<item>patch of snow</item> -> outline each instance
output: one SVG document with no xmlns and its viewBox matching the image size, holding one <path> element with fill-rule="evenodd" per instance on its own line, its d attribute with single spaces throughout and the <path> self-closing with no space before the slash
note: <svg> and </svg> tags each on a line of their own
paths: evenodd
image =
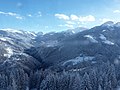
<svg viewBox="0 0 120 90">
<path fill-rule="evenodd" d="M 10 43 L 11 39 L 12 38 L 6 37 L 0 37 L 0 40 L 3 41 L 9 41 Z"/>
<path fill-rule="evenodd" d="M 108 40 L 102 42 L 106 43 L 104 44 L 114 45 L 114 43 Z"/>
<path fill-rule="evenodd" d="M 100 39 L 105 40 L 106 40 L 106 37 L 102 34 L 100 34 Z"/>
<path fill-rule="evenodd" d="M 102 32 L 105 32 L 107 30 L 102 30 Z"/>
<path fill-rule="evenodd" d="M 92 39 L 94 38 L 90 35 L 86 35 L 83 37 L 92 38 Z"/>
<path fill-rule="evenodd" d="M 25 53 L 21 53 L 23 52 L 19 53 L 19 55 L 22 55 L 28 57 L 29 55 Z"/>
<path fill-rule="evenodd" d="M 5 41 L 7 41 L 5 38 L 1 37 L 0 36 L 0 40 Z"/>
<path fill-rule="evenodd" d="M 63 65 L 67 64 L 68 63 L 73 63 L 71 64 L 75 65 L 79 63 L 84 61 L 93 60 L 95 58 L 90 56 L 83 57 L 79 56 L 74 59 L 69 60 L 63 63 Z"/>
<path fill-rule="evenodd" d="M 75 34 L 75 31 L 72 30 L 72 33 Z"/>
<path fill-rule="evenodd" d="M 35 37 L 38 36 L 33 32 L 27 31 L 26 33 L 30 34 Z"/>
<path fill-rule="evenodd" d="M 107 39 L 103 34 L 102 35 L 101 33 L 99 38 L 103 40 L 102 42 L 106 43 L 104 44 L 114 45 L 114 43 L 108 40 Z"/>
<path fill-rule="evenodd" d="M 90 35 L 85 35 L 84 37 L 88 38 L 91 42 L 95 43 L 99 43 L 98 42 L 95 38 Z"/>
<path fill-rule="evenodd" d="M 10 58 L 11 55 L 13 55 L 13 50 L 9 47 L 6 48 L 7 54 L 4 54 L 4 56 Z"/>
</svg>

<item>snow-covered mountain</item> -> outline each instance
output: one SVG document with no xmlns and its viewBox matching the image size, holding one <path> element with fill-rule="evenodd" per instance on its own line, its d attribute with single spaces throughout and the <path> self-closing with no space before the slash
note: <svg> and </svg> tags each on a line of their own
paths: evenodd
<svg viewBox="0 0 120 90">
<path fill-rule="evenodd" d="M 23 50 L 24 48 L 28 48 L 32 46 L 33 45 L 32 38 L 33 40 L 36 36 L 36 34 L 32 32 L 26 32 L 21 30 L 7 29 L 0 29 L 0 42 L 5 44 L 5 46 L 8 46 L 12 48 L 17 49 L 16 51 Z"/>
<path fill-rule="evenodd" d="M 19 53 L 20 51 L 20 53 L 24 51 L 24 49 L 29 49 L 27 48 L 33 47 L 38 45 L 38 46 L 40 45 L 49 47 L 53 47 L 57 45 L 59 41 L 60 41 L 66 37 L 67 37 L 74 34 L 73 32 L 69 30 L 62 32 L 52 32 L 44 34 L 42 32 L 38 32 L 38 33 L 28 31 L 18 30 L 8 28 L 6 29 L 0 29 L 0 39 L 1 47 L 5 53 L 4 52 L 3 57 L 9 57 L 15 53 Z M 79 31 L 84 29 L 86 28 L 79 28 L 81 29 L 76 29 Z"/>
<path fill-rule="evenodd" d="M 61 32 L 52 32 L 44 34 L 40 32 L 41 33 L 28 32 L 20 30 L 6 29 L 1 29 L 0 31 L 1 55 L 1 62 L 7 60 L 8 63 L 13 55 L 15 59 L 15 56 L 19 57 L 19 60 L 22 60 L 21 57 L 26 57 L 24 58 L 31 57 L 35 59 L 34 61 L 33 59 L 30 61 L 40 62 L 40 64 L 43 63 L 47 65 L 47 67 L 50 66 L 57 66 L 64 67 L 77 66 L 83 62 L 89 62 L 89 64 L 96 64 L 100 62 L 105 62 L 109 60 L 110 61 L 114 63 L 114 62 L 119 61 L 120 53 L 120 35 L 119 37 L 120 31 L 120 23 L 115 23 L 110 21 L 98 26 L 94 27 L 90 29 L 86 29 L 81 31 L 77 29 L 78 32 L 75 33 L 76 29 L 71 31 L 69 30 Z M 91 58 L 92 56 L 92 60 Z"/>
<path fill-rule="evenodd" d="M 49 33 L 43 36 L 38 36 L 37 39 L 39 38 L 40 41 L 36 40 L 38 42 L 42 41 L 42 45 L 39 44 L 39 46 L 35 47 L 29 51 L 28 49 L 27 53 L 34 52 L 35 52 L 36 56 L 36 57 L 40 55 L 42 57 L 43 61 L 51 65 L 64 65 L 61 63 L 63 63 L 67 62 L 67 64 L 71 64 L 69 63 L 68 62 L 73 62 L 73 66 L 74 65 L 80 65 L 77 63 L 78 64 L 74 64 L 75 63 L 74 60 L 80 63 L 81 61 L 75 59 L 78 57 L 83 58 L 83 59 L 87 57 L 94 57 L 93 59 L 87 58 L 89 60 L 85 60 L 85 62 L 89 62 L 89 64 L 93 64 L 101 62 L 105 62 L 110 61 L 114 63 L 117 59 L 119 62 L 120 50 L 120 28 L 119 23 L 120 22 L 116 23 L 110 21 L 98 26 L 97 26 L 87 30 L 74 34 L 65 34 L 67 33 L 62 34 L 60 34 L 64 32 L 58 33 Z M 84 56 L 79 56 L 82 55 Z M 34 51 L 31 51 L 32 50 Z"/>
<path fill-rule="evenodd" d="M 33 46 L 34 44 L 34 40 L 36 36 L 37 35 L 33 32 L 29 32 L 20 30 L 11 29 L 7 28 L 9 29 L 0 29 L 0 63 L 2 63 L 0 70 L 5 69 L 5 66 L 7 65 L 6 69 L 8 67 L 21 67 L 27 69 L 25 70 L 29 70 L 36 67 L 36 65 L 40 64 L 40 62 L 39 62 L 34 58 L 33 57 L 28 55 L 24 53 L 24 49 L 27 49 Z M 28 63 L 30 64 L 25 64 Z"/>
<path fill-rule="evenodd" d="M 35 39 L 36 43 L 34 44 L 37 46 L 41 46 L 39 45 L 44 46 L 51 47 L 55 46 L 60 42 L 64 40 L 66 38 L 70 36 L 78 33 L 84 31 L 88 29 L 83 27 L 78 27 L 78 28 L 66 30 L 67 31 L 57 32 L 51 32 L 44 34 L 40 32 L 41 33 L 38 33 L 36 38 Z"/>
<path fill-rule="evenodd" d="M 40 57 L 39 60 L 37 57 L 29 55 L 24 52 L 24 50 L 28 49 L 32 47 L 53 47 L 58 46 L 58 44 L 59 42 L 64 40 L 64 38 L 68 37 L 74 34 L 76 33 L 74 33 L 69 31 L 59 32 L 55 33 L 57 32 L 52 32 L 44 34 L 41 32 L 36 33 L 27 31 L 11 29 L 10 28 L 6 29 L 0 29 L 0 56 L 1 60 L 0 58 L 0 63 L 2 63 L 2 67 L 3 66 L 7 64 L 8 64 L 8 67 L 21 67 L 27 70 L 34 69 L 34 68 L 40 66 L 38 67 L 43 67 L 41 66 L 41 62 L 43 63 Z M 25 64 L 28 63 L 30 64 Z"/>
<path fill-rule="evenodd" d="M 74 29 L 69 29 L 66 31 L 73 33 L 78 33 L 83 31 L 88 30 L 88 28 L 82 27 L 78 27 Z"/>
</svg>

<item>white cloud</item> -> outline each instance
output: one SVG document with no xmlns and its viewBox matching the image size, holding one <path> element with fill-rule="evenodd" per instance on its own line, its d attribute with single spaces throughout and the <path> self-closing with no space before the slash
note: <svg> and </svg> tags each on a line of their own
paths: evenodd
<svg viewBox="0 0 120 90">
<path fill-rule="evenodd" d="M 4 14 L 5 15 L 7 13 L 0 11 L 0 14 Z"/>
<path fill-rule="evenodd" d="M 67 25 L 68 24 L 74 25 L 76 23 L 72 21 L 66 21 Z"/>
<path fill-rule="evenodd" d="M 29 17 L 32 17 L 32 15 L 30 14 L 26 15 Z"/>
<path fill-rule="evenodd" d="M 17 14 L 16 13 L 8 12 L 7 14 L 11 16 L 17 16 Z"/>
<path fill-rule="evenodd" d="M 65 26 L 71 29 L 75 27 L 74 26 L 70 24 L 65 24 Z"/>
<path fill-rule="evenodd" d="M 42 13 L 40 11 L 37 13 L 37 17 L 41 17 L 42 15 Z"/>
<path fill-rule="evenodd" d="M 120 13 L 120 10 L 114 10 L 113 13 Z"/>
<path fill-rule="evenodd" d="M 16 19 L 24 19 L 22 17 L 18 16 L 16 16 Z"/>
<path fill-rule="evenodd" d="M 69 20 L 69 16 L 68 16 L 64 14 L 55 14 L 55 17 L 60 18 L 58 19 Z"/>
<path fill-rule="evenodd" d="M 103 19 L 99 19 L 101 23 L 104 23 L 108 21 L 114 21 L 114 20 L 107 18 L 101 18 Z"/>
<path fill-rule="evenodd" d="M 0 14 L 8 16 L 12 16 L 16 18 L 17 19 L 23 19 L 23 17 L 18 14 L 11 12 L 4 12 L 0 11 Z"/>
<path fill-rule="evenodd" d="M 69 29 L 73 29 L 75 27 L 73 25 L 69 24 L 65 24 L 63 25 L 57 25 L 60 27 L 67 27 Z"/>
<path fill-rule="evenodd" d="M 70 15 L 71 20 L 78 20 L 80 18 L 78 16 L 71 14 L 73 15 Z"/>
<path fill-rule="evenodd" d="M 70 21 L 70 20 L 73 21 L 87 22 L 91 22 L 95 21 L 95 17 L 91 15 L 85 16 L 79 16 L 72 14 L 69 16 L 68 16 L 64 14 L 55 14 L 55 15 L 57 18 Z"/>
<path fill-rule="evenodd" d="M 38 17 L 38 18 L 42 16 L 42 14 L 39 10 L 38 12 L 34 14 L 29 14 L 29 13 L 25 16 L 32 17 Z"/>
<path fill-rule="evenodd" d="M 93 15 L 83 16 L 79 16 L 74 14 L 68 15 L 70 16 L 63 14 L 55 14 L 55 18 L 56 16 L 59 20 L 60 19 L 64 21 L 64 26 L 63 24 L 61 25 L 57 25 L 61 27 L 66 27 L 70 29 L 74 28 L 75 27 L 79 27 L 85 25 L 89 22 L 93 22 L 97 20 L 96 19 Z"/>
<path fill-rule="evenodd" d="M 95 17 L 91 15 L 87 15 L 89 16 L 81 16 L 79 17 L 79 21 L 84 22 L 91 22 L 95 21 Z"/>
</svg>

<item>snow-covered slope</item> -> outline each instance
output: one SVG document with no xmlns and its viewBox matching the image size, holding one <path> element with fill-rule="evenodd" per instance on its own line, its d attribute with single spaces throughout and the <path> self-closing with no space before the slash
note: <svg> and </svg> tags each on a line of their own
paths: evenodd
<svg viewBox="0 0 120 90">
<path fill-rule="evenodd" d="M 17 49 L 23 50 L 22 49 L 31 47 L 33 44 L 32 39 L 35 39 L 36 35 L 34 34 L 36 33 L 23 31 L 21 30 L 7 29 L 0 29 L 0 42 L 5 43 L 5 45 L 16 48 Z"/>
<path fill-rule="evenodd" d="M 94 61 L 89 60 L 84 62 L 89 62 L 89 64 L 93 64 L 93 62 L 102 62 L 108 60 L 109 60 L 112 62 L 114 62 L 115 58 L 116 60 L 120 54 L 120 28 L 119 23 L 115 23 L 110 21 L 98 26 L 97 26 L 87 30 L 75 34 L 61 33 L 49 33 L 42 36 L 38 36 L 36 41 L 39 42 L 44 42 L 44 44 L 42 45 L 39 44 L 36 48 L 35 46 L 33 50 L 32 48 L 29 53 L 32 52 L 32 53 L 34 52 L 36 57 L 37 57 L 41 56 L 44 62 L 48 63 L 51 65 L 61 65 L 62 62 L 67 63 L 72 63 L 72 65 L 76 65 L 76 62 L 81 62 L 81 59 L 75 59 L 81 54 L 82 54 L 89 57 L 94 57 Z"/>
<path fill-rule="evenodd" d="M 75 65 L 85 61 L 93 60 L 94 58 L 95 57 L 87 56 L 82 57 L 84 56 L 79 56 L 73 59 L 69 60 L 68 60 L 63 63 L 63 65 L 66 65 L 70 63 L 70 64 Z"/>
<path fill-rule="evenodd" d="M 68 63 L 72 63 L 73 66 L 76 65 L 80 64 L 83 57 L 77 57 L 81 54 L 90 59 L 85 59 L 85 62 L 89 62 L 89 64 L 93 64 L 93 62 L 99 63 L 97 62 L 109 60 L 112 62 L 115 62 L 112 60 L 117 60 L 119 55 L 120 55 L 120 28 L 119 23 L 114 24 L 113 22 L 107 22 L 103 24 L 81 32 L 76 33 L 67 31 L 61 32 L 55 32 L 45 33 L 47 34 L 40 33 L 36 34 L 32 32 L 28 32 L 20 30 L 19 31 L 10 29 L 1 29 L 0 32 L 0 43 L 2 43 L 1 46 L 1 55 L 2 61 L 6 60 L 6 58 L 9 59 L 16 54 L 22 53 L 25 54 L 24 53 L 28 54 L 33 57 L 37 60 L 39 61 L 39 59 L 46 63 L 47 63 L 47 66 L 52 65 L 61 65 L 61 63 L 68 64 Z M 23 55 L 22 55 L 23 58 L 25 56 Z M 27 57 L 26 54 L 25 57 Z M 93 59 L 94 56 L 94 61 Z"/>
<path fill-rule="evenodd" d="M 1 49 L 0 54 L 1 52 L 1 57 L 2 61 L 8 58 L 9 58 L 16 53 L 20 53 L 24 51 L 24 49 L 26 49 L 32 47 L 34 43 L 34 40 L 36 36 L 36 34 L 32 32 L 25 31 L 12 29 L 8 28 L 9 29 L 0 29 L 0 41 Z"/>
<path fill-rule="evenodd" d="M 34 39 L 36 38 L 37 34 L 33 32 L 19 30 L 11 29 L 0 29 L 0 71 L 4 71 L 8 69 L 15 68 L 20 68 L 26 70 L 27 72 L 37 68 L 37 67 L 41 67 L 41 62 L 40 62 L 36 59 L 33 57 L 29 55 L 24 53 L 24 50 L 29 48 L 33 46 L 35 42 Z"/>
<path fill-rule="evenodd" d="M 84 37 L 88 39 L 89 40 L 91 41 L 89 42 L 98 43 L 98 42 L 95 38 L 90 35 L 85 35 Z"/>
</svg>

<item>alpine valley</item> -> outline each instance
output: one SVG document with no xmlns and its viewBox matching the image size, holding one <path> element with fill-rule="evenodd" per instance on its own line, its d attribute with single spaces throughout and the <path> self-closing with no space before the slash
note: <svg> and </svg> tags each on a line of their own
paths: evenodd
<svg viewBox="0 0 120 90">
<path fill-rule="evenodd" d="M 21 30 L 7 29 L 0 29 L 0 90 L 119 90 L 120 84 L 120 22 L 116 23 L 112 22 L 113 21 L 109 21 L 99 26 L 96 26 L 90 29 L 85 28 L 81 27 L 60 32 L 52 32 L 43 34 L 42 32 L 37 32 L 39 33 L 25 31 Z"/>
</svg>

